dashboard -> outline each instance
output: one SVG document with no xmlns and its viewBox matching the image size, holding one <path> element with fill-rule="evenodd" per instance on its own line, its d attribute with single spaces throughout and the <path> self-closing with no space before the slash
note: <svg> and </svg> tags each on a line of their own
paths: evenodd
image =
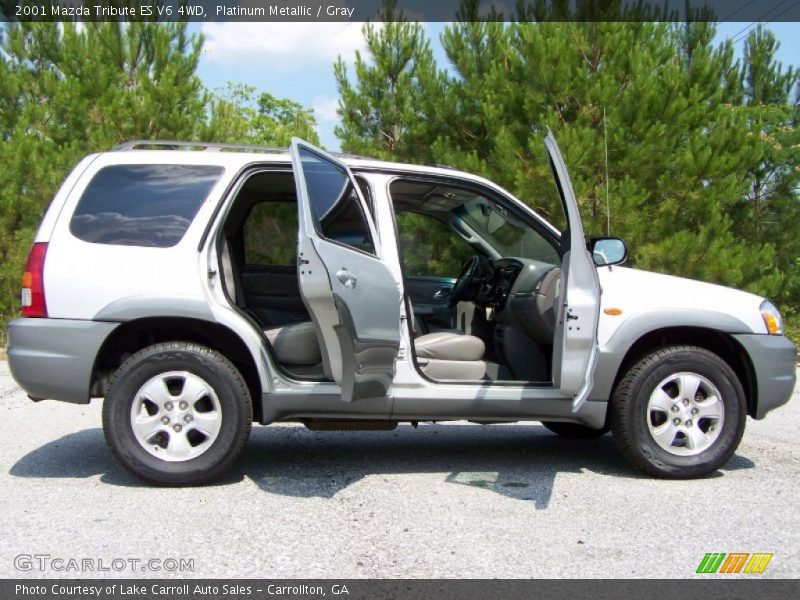
<svg viewBox="0 0 800 600">
<path fill-rule="evenodd" d="M 492 275 L 483 283 L 476 298 L 476 303 L 481 306 L 493 308 L 496 314 L 503 310 L 516 280 L 523 267 L 521 260 L 512 258 L 502 258 L 492 262 Z"/>
<path fill-rule="evenodd" d="M 477 305 L 494 309 L 494 319 L 499 323 L 510 326 L 521 331 L 534 341 L 551 345 L 554 336 L 556 300 L 560 294 L 560 269 L 552 264 L 530 259 L 506 257 L 492 261 L 492 273 L 482 284 L 475 299 Z"/>
</svg>

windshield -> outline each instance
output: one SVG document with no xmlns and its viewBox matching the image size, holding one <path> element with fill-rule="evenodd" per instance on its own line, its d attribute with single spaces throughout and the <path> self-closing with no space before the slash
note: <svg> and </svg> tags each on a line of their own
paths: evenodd
<svg viewBox="0 0 800 600">
<path fill-rule="evenodd" d="M 560 264 L 560 258 L 550 242 L 534 229 L 516 217 L 500 204 L 478 196 L 466 202 L 455 210 L 456 214 L 503 257 L 516 257 L 536 260 L 555 265 Z"/>
</svg>

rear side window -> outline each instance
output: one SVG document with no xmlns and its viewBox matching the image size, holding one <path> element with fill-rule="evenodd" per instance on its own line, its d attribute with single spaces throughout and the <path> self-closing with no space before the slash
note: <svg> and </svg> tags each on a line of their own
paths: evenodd
<svg viewBox="0 0 800 600">
<path fill-rule="evenodd" d="M 249 265 L 280 266 L 295 267 L 297 263 L 296 253 L 298 230 L 298 223 L 297 204 L 293 202 L 261 202 L 252 208 L 244 224 L 244 248 L 245 262 Z"/>
<path fill-rule="evenodd" d="M 87 187 L 76 208 L 70 224 L 70 232 L 79 239 L 93 243 L 166 248 L 176 245 L 182 238 L 212 188 L 223 172 L 222 167 L 197 165 L 121 165 L 102 168 L 94 177 Z"/>
</svg>

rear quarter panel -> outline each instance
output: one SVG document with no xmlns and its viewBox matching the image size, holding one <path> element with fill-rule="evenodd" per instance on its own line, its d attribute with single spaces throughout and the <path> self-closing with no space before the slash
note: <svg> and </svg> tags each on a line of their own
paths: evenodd
<svg viewBox="0 0 800 600">
<path fill-rule="evenodd" d="M 238 169 L 227 157 L 220 155 L 209 156 L 202 153 L 174 153 L 138 151 L 122 154 L 109 153 L 97 156 L 80 175 L 79 180 L 71 187 L 56 220 L 49 214 L 41 228 L 51 230 L 44 274 L 48 313 L 51 318 L 92 319 L 108 305 L 120 299 L 142 296 L 156 296 L 192 300 L 204 299 L 198 264 L 198 244 L 218 202 Z M 221 166 L 225 169 L 180 242 L 173 247 L 161 248 L 90 243 L 76 238 L 70 231 L 71 217 L 80 198 L 94 175 L 104 167 L 121 164 L 203 164 Z"/>
</svg>

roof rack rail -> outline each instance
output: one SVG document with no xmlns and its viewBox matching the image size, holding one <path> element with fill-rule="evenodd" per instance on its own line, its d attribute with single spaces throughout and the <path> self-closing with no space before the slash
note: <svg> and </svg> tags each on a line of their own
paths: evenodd
<svg viewBox="0 0 800 600">
<path fill-rule="evenodd" d="M 227 150 L 244 152 L 265 153 L 288 153 L 289 149 L 285 147 L 275 146 L 263 146 L 227 143 L 213 143 L 196 141 L 150 140 L 130 140 L 113 147 L 112 151 L 149 150 L 187 150 L 217 152 Z M 371 157 L 342 152 L 327 152 L 333 156 L 340 158 L 346 158 L 370 160 L 375 160 Z"/>
<path fill-rule="evenodd" d="M 113 148 L 113 151 L 146 150 L 189 150 L 217 152 L 227 150 L 269 153 L 283 153 L 287 152 L 287 147 L 260 146 L 240 144 L 185 141 L 157 140 L 130 140 L 122 143 Z"/>
<path fill-rule="evenodd" d="M 330 155 L 339 158 L 350 159 L 373 160 L 378 160 L 373 157 L 346 152 L 326 151 Z"/>
</svg>

